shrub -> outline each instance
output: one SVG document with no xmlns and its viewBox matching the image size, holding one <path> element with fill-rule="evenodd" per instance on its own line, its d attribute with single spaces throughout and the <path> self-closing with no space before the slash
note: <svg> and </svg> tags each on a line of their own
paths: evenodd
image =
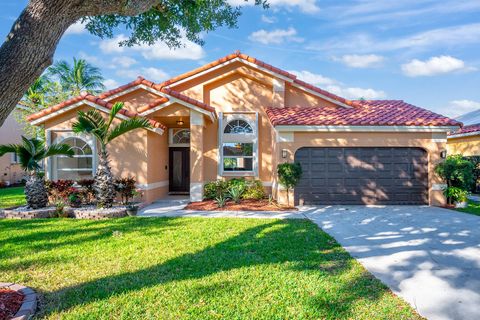
<svg viewBox="0 0 480 320">
<path fill-rule="evenodd" d="M 70 187 L 67 192 L 68 192 L 68 198 L 67 196 L 68 202 L 72 207 L 80 207 L 80 206 L 82 203 L 81 193 L 77 188 L 71 187 Z"/>
<path fill-rule="evenodd" d="M 460 155 L 447 156 L 446 160 L 438 164 L 435 168 L 435 172 L 446 182 L 448 187 L 457 187 L 465 190 L 469 189 L 474 181 L 474 165 L 469 161 L 465 159 Z"/>
<path fill-rule="evenodd" d="M 446 198 L 449 199 L 450 203 L 463 202 L 467 201 L 468 191 L 465 190 L 457 187 L 448 187 L 444 189 L 443 193 Z"/>
<path fill-rule="evenodd" d="M 94 202 L 95 198 L 95 193 L 94 184 L 95 180 L 93 179 L 84 179 L 77 181 L 77 183 L 81 188 L 81 197 L 84 203 L 90 204 L 90 203 Z"/>
<path fill-rule="evenodd" d="M 245 185 L 240 183 L 239 184 L 235 184 L 230 186 L 228 196 L 236 203 L 240 203 L 240 201 L 245 190 Z"/>
<path fill-rule="evenodd" d="M 126 177 L 128 178 L 119 178 L 115 179 L 115 189 L 120 195 L 122 204 L 126 204 L 125 205 L 129 204 L 129 200 L 135 195 L 136 190 L 135 186 L 136 182 L 135 178 L 131 177 Z"/>
<path fill-rule="evenodd" d="M 45 182 L 46 189 L 51 202 L 55 203 L 66 200 L 74 184 L 74 180 L 61 180 L 53 181 L 49 180 Z"/>
<path fill-rule="evenodd" d="M 263 186 L 261 181 L 258 180 L 247 182 L 247 186 L 242 195 L 242 199 L 252 199 L 257 200 L 264 199 L 266 196 L 265 190 Z"/>
<path fill-rule="evenodd" d="M 298 183 L 302 175 L 302 169 L 300 163 L 283 163 L 278 165 L 277 170 L 279 181 L 280 184 L 284 186 L 287 190 L 287 201 L 290 205 L 289 196 L 289 190 L 295 187 Z"/>
<path fill-rule="evenodd" d="M 479 184 L 480 180 L 480 156 L 469 156 L 464 158 L 469 161 L 473 164 L 473 171 L 474 181 L 471 188 L 470 189 L 471 192 L 476 192 L 477 190 L 477 185 Z"/>
<path fill-rule="evenodd" d="M 225 195 L 228 191 L 229 186 L 228 182 L 220 180 L 216 180 L 218 181 L 209 182 L 204 185 L 204 198 L 207 199 L 214 199 L 220 195 L 221 194 Z"/>
</svg>

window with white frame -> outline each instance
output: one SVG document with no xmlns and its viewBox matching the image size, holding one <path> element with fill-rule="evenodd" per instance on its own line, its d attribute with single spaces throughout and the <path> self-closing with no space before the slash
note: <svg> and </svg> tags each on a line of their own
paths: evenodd
<svg viewBox="0 0 480 320">
<path fill-rule="evenodd" d="M 89 179 L 93 178 L 94 172 L 94 151 L 89 143 L 79 137 L 69 137 L 59 142 L 69 145 L 73 149 L 74 153 L 73 157 L 70 157 L 61 155 L 54 157 L 54 177 L 58 180 L 63 179 L 74 180 Z"/>
<path fill-rule="evenodd" d="M 257 166 L 256 162 L 257 146 L 257 130 L 256 119 L 252 119 L 252 114 L 247 115 L 243 114 L 231 114 L 222 119 L 226 121 L 221 132 L 220 165 L 220 170 L 221 174 L 255 175 Z"/>
<path fill-rule="evenodd" d="M 173 128 L 169 129 L 169 145 L 172 146 L 183 146 L 188 147 L 190 143 L 190 130 L 188 129 L 176 128 Z"/>
</svg>

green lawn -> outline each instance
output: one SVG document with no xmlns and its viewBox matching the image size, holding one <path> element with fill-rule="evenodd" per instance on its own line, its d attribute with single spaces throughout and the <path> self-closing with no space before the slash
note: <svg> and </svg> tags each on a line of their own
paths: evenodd
<svg viewBox="0 0 480 320">
<path fill-rule="evenodd" d="M 167 218 L 124 218 L 99 221 L 64 219 L 27 220 L 0 220 L 0 267 L 1 281 L 9 281 L 31 286 L 40 293 L 39 318 L 58 319 L 286 319 L 420 319 L 410 306 L 394 295 L 352 258 L 330 237 L 310 221 L 301 220 Z"/>
<path fill-rule="evenodd" d="M 22 187 L 10 187 L 8 188 L 0 188 L 0 209 L 3 208 L 7 208 L 9 207 L 22 205 L 26 203 L 24 192 L 24 188 Z"/>
<path fill-rule="evenodd" d="M 467 213 L 473 214 L 479 216 L 480 216 L 480 203 L 472 202 L 474 201 L 469 201 L 468 203 L 468 207 L 466 208 L 460 208 L 456 209 L 456 210 Z"/>
</svg>

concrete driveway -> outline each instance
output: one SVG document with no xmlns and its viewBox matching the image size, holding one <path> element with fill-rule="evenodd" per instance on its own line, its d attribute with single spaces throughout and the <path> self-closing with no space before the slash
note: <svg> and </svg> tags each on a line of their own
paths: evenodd
<svg viewBox="0 0 480 320">
<path fill-rule="evenodd" d="M 373 207 L 357 206 L 331 206 L 327 207 L 302 208 L 304 214 L 335 238 L 346 250 L 394 292 L 410 303 L 421 315 L 430 319 L 480 319 L 480 217 L 439 208 L 419 206 L 377 206 Z"/>
</svg>

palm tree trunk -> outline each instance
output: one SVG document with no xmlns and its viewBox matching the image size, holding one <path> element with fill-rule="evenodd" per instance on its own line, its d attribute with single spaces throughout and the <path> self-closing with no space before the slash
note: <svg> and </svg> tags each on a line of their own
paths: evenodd
<svg viewBox="0 0 480 320">
<path fill-rule="evenodd" d="M 98 167 L 95 176 L 94 190 L 95 190 L 97 200 L 97 204 L 99 207 L 106 208 L 112 207 L 116 192 L 114 186 L 114 181 L 109 163 L 108 154 L 106 150 L 103 147 L 101 152 Z"/>
<path fill-rule="evenodd" d="M 45 187 L 45 182 L 43 177 L 39 177 L 36 172 L 31 172 L 26 182 L 25 187 L 25 192 L 27 204 L 29 208 L 36 209 L 46 207 L 48 203 L 48 198 L 47 191 Z"/>
</svg>

